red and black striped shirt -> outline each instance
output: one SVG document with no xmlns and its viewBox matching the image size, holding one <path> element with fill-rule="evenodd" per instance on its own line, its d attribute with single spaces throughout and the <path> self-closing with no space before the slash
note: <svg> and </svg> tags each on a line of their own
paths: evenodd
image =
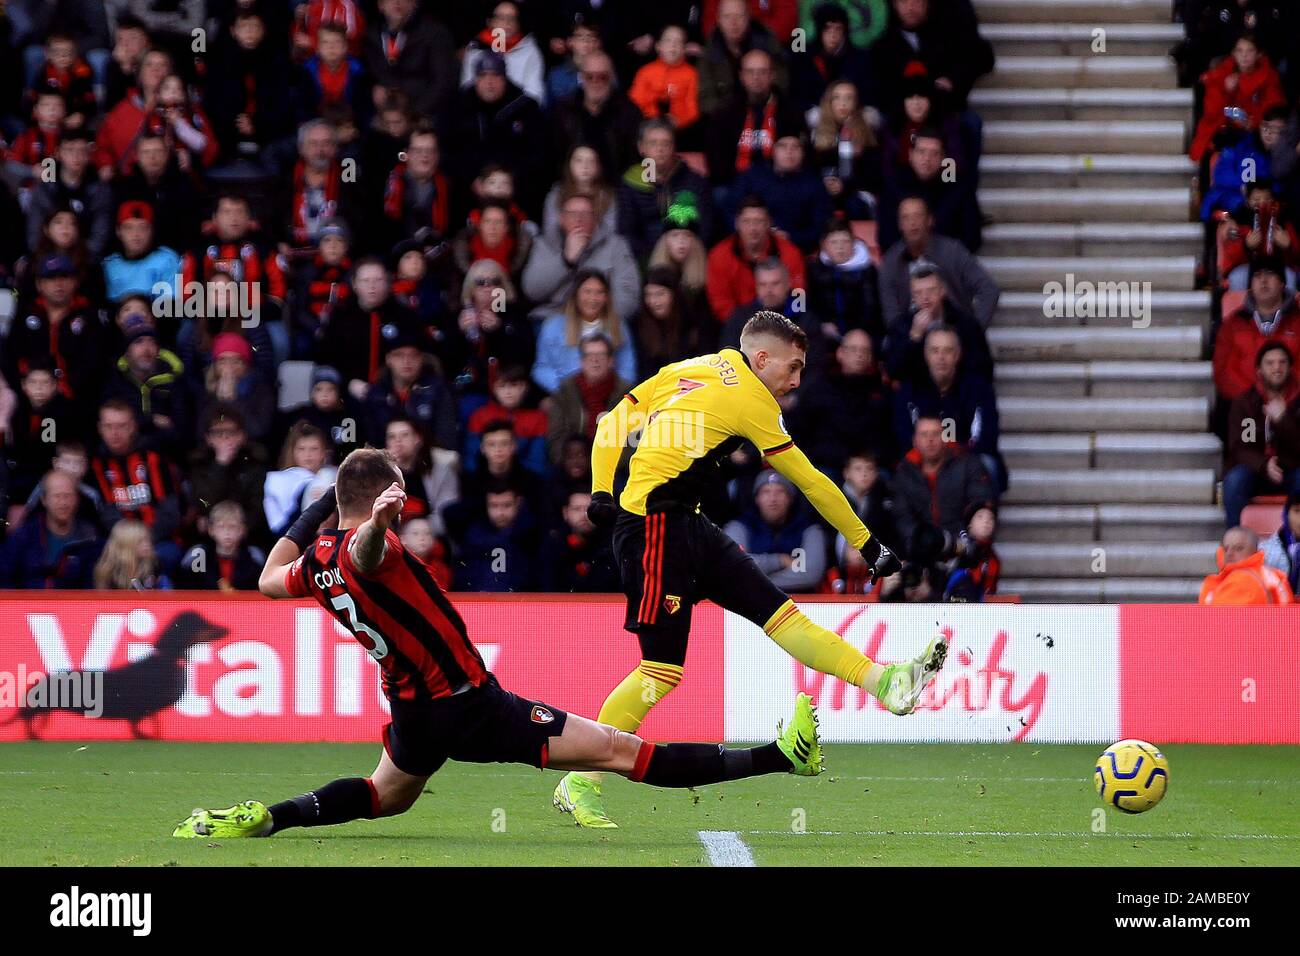
<svg viewBox="0 0 1300 956">
<path fill-rule="evenodd" d="M 106 501 L 110 502 L 124 515 L 134 515 L 152 528 L 155 522 L 157 504 L 176 495 L 177 484 L 170 465 L 155 452 L 150 450 L 139 450 L 123 455 L 102 454 L 94 457 L 91 462 L 91 471 L 99 491 Z"/>
<path fill-rule="evenodd" d="M 380 665 L 385 693 L 390 700 L 414 700 L 449 696 L 466 685 L 479 686 L 488 676 L 487 666 L 469 638 L 465 624 L 435 580 L 430 568 L 404 548 L 394 531 L 386 531 L 387 550 L 378 568 L 365 576 L 355 567 L 350 550 L 357 529 L 324 531 L 287 572 L 286 587 L 291 596 L 313 598 L 352 633 Z"/>
</svg>

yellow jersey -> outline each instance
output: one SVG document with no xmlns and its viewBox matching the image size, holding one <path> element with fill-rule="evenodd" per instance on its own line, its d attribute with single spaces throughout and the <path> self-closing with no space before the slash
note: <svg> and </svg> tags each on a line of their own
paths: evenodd
<svg viewBox="0 0 1300 956">
<path fill-rule="evenodd" d="M 593 492 L 612 493 L 617 466 L 624 449 L 631 447 L 627 482 L 618 502 L 623 509 L 640 516 L 675 509 L 697 510 L 708 483 L 719 481 L 721 461 L 747 440 L 760 450 L 769 464 L 799 487 L 828 522 L 855 548 L 861 548 L 870 535 L 838 487 L 812 465 L 788 434 L 779 403 L 750 367 L 744 353 L 729 348 L 665 366 L 655 375 L 636 386 L 599 422 L 592 451 Z"/>
</svg>

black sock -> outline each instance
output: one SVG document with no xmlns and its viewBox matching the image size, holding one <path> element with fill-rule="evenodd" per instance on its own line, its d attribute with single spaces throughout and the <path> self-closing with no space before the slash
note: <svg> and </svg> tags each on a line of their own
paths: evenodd
<svg viewBox="0 0 1300 956">
<path fill-rule="evenodd" d="M 774 743 L 751 749 L 726 749 L 720 745 L 675 743 L 655 746 L 640 781 L 654 786 L 672 788 L 690 787 L 745 778 L 765 774 L 790 771 L 791 764 Z"/>
<path fill-rule="evenodd" d="M 365 778 L 345 778 L 333 781 L 316 791 L 276 804 L 269 808 L 273 823 L 271 834 L 287 828 L 332 825 L 374 816 L 372 798 L 373 792 L 371 782 Z"/>
</svg>

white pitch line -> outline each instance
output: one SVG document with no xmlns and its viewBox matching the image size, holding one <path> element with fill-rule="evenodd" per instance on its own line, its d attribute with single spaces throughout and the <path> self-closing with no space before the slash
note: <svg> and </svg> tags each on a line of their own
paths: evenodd
<svg viewBox="0 0 1300 956">
<path fill-rule="evenodd" d="M 756 867 L 756 863 L 748 847 L 736 831 L 698 831 L 698 835 L 706 850 L 711 865 L 717 867 Z"/>
<path fill-rule="evenodd" d="M 1091 776 L 1075 777 L 1031 777 L 1003 776 L 991 773 L 982 775 L 958 776 L 888 776 L 874 775 L 852 776 L 841 779 L 868 781 L 943 783 L 979 783 L 1002 782 L 1031 783 L 1092 783 Z M 1258 779 L 1210 779 L 1208 780 L 1190 781 L 1185 785 L 1228 785 L 1239 786 L 1272 785 L 1300 786 L 1300 780 Z"/>
<path fill-rule="evenodd" d="M 1165 838 L 1211 840 L 1289 840 L 1300 839 L 1300 835 L 1248 834 L 1202 834 L 1187 832 L 1180 832 L 1160 834 L 1152 833 L 1098 832 L 1088 834 L 1076 832 L 1044 831 L 1023 832 L 1013 831 L 920 831 L 874 830 L 835 831 L 817 830 L 794 835 L 936 837 L 958 838 L 971 837 L 1040 838 L 1061 838 L 1088 839 L 1092 837 L 1120 839 L 1156 839 Z M 789 830 L 749 830 L 750 835 L 783 835 L 795 832 Z"/>
</svg>

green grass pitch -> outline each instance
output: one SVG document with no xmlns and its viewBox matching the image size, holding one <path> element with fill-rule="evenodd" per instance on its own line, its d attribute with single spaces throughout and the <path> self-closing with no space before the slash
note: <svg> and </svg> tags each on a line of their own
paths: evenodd
<svg viewBox="0 0 1300 956">
<path fill-rule="evenodd" d="M 1101 746 L 977 745 L 828 745 L 828 773 L 814 779 L 774 776 L 687 791 L 656 790 L 611 777 L 605 790 L 610 813 L 624 825 L 619 831 L 580 831 L 549 805 L 558 774 L 514 766 L 449 764 L 429 781 L 425 797 L 404 816 L 331 828 L 289 831 L 269 840 L 211 842 L 172 840 L 170 831 L 194 806 L 224 806 L 245 798 L 274 802 L 344 776 L 369 774 L 377 760 L 377 746 L 324 744 L 39 743 L 0 744 L 0 865 L 636 865 L 697 866 L 711 863 L 700 832 L 725 831 L 724 844 L 748 852 L 757 865 L 1294 865 L 1300 858 L 1300 747 L 1165 747 L 1171 766 L 1171 789 L 1162 804 L 1142 816 L 1105 811 L 1103 833 L 1093 810 L 1100 806 L 1089 774 Z"/>
</svg>

